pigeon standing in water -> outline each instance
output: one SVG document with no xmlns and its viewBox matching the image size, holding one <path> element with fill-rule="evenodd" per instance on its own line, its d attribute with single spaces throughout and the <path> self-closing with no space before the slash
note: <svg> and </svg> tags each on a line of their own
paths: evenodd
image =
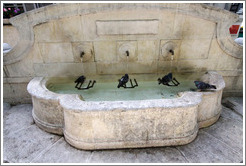
<svg viewBox="0 0 246 166">
<path fill-rule="evenodd" d="M 200 90 L 212 89 L 216 89 L 216 86 L 215 85 L 211 85 L 207 83 L 200 81 L 194 81 L 196 87 Z"/>
<path fill-rule="evenodd" d="M 172 73 L 168 73 L 168 74 L 161 78 L 158 78 L 158 83 L 161 84 L 169 86 L 178 86 L 180 83 L 174 78 L 173 77 Z M 174 85 L 169 84 L 169 82 L 172 82 Z"/>
<path fill-rule="evenodd" d="M 75 83 L 77 83 L 75 87 L 75 88 L 81 88 L 81 87 L 84 82 L 86 78 L 83 74 L 82 76 L 81 76 L 75 80 Z M 79 83 L 81 85 L 78 87 Z"/>
<path fill-rule="evenodd" d="M 119 83 L 117 87 L 120 88 L 121 87 L 125 87 L 126 83 L 128 82 L 129 78 L 128 74 L 126 74 L 123 76 L 122 77 L 119 81 Z"/>
</svg>

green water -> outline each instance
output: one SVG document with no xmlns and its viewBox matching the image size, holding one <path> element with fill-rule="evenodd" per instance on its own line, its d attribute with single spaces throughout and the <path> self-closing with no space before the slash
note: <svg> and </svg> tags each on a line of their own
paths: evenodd
<svg viewBox="0 0 246 166">
<path fill-rule="evenodd" d="M 113 82 L 103 82 L 97 81 L 92 89 L 84 90 L 78 90 L 75 88 L 75 84 L 73 79 L 60 83 L 52 82 L 48 84 L 47 88 L 52 91 L 56 93 L 63 94 L 80 94 L 85 101 L 109 101 L 132 100 L 137 100 L 160 99 L 168 99 L 177 97 L 178 92 L 190 91 L 191 88 L 195 89 L 194 80 L 188 80 L 184 78 L 177 78 L 180 83 L 180 86 L 169 86 L 159 85 L 157 81 L 138 81 L 139 86 L 131 89 L 117 88 L 118 83 L 117 81 Z M 88 82 L 85 82 L 82 87 L 87 86 Z M 127 86 L 130 86 L 130 83 L 127 83 Z M 134 80 L 133 83 L 134 86 Z"/>
</svg>

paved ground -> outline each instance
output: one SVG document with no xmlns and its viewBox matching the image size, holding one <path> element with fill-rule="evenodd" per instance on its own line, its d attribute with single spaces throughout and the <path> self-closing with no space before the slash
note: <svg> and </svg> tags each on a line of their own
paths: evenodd
<svg viewBox="0 0 246 166">
<path fill-rule="evenodd" d="M 92 151 L 88 151 L 78 150 L 72 147 L 65 141 L 63 137 L 47 133 L 37 127 L 34 122 L 31 115 L 32 105 L 28 104 L 19 105 L 11 107 L 5 102 L 3 106 L 3 159 L 5 163 L 9 162 L 10 163 L 238 163 L 243 162 L 243 117 L 241 113 L 243 112 L 243 98 L 232 98 L 234 97 L 223 100 L 223 110 L 218 122 L 211 126 L 200 130 L 195 140 L 189 144 L 182 146 L 138 149 L 110 150 Z"/>
</svg>

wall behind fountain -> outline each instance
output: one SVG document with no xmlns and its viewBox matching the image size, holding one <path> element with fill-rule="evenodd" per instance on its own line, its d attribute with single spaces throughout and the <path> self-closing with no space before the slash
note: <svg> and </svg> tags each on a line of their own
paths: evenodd
<svg viewBox="0 0 246 166">
<path fill-rule="evenodd" d="M 54 77 L 78 76 L 83 74 L 89 77 L 91 75 L 101 75 L 122 74 L 126 73 L 133 74 L 146 74 L 161 73 L 165 74 L 171 70 L 176 73 L 203 73 L 209 70 L 215 70 L 222 75 L 226 82 L 226 86 L 224 95 L 242 95 L 243 83 L 243 59 L 224 49 L 223 47 L 225 43 L 220 44 L 218 37 L 218 22 L 217 18 L 211 18 L 201 11 L 220 13 L 222 17 L 228 16 L 228 18 L 234 17 L 234 15 L 222 10 L 197 4 L 184 4 L 180 5 L 174 4 L 74 4 L 60 4 L 38 9 L 37 11 L 32 11 L 23 16 L 19 16 L 12 21 L 19 31 L 25 31 L 22 25 L 18 27 L 18 18 L 29 21 L 31 34 L 27 41 L 31 41 L 27 48 L 20 56 L 24 57 L 15 62 L 11 62 L 14 58 L 9 58 L 9 63 L 6 62 L 4 66 L 4 98 L 6 102 L 23 102 L 23 95 L 26 102 L 31 101 L 26 91 L 26 84 L 34 77 Z M 174 58 L 171 69 L 171 58 L 170 49 L 174 49 Z M 82 64 L 80 56 L 81 52 L 85 53 Z M 126 51 L 129 51 L 129 57 L 127 61 Z M 224 18 L 224 22 L 229 21 Z M 6 57 L 11 55 L 5 54 Z"/>
</svg>

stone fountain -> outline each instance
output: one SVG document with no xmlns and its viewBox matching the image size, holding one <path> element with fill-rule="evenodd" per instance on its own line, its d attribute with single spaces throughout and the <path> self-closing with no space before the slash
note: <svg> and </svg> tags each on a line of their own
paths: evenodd
<svg viewBox="0 0 246 166">
<path fill-rule="evenodd" d="M 31 96 L 33 105 L 33 118 L 38 126 L 48 132 L 63 135 L 67 141 L 76 148 L 89 150 L 100 149 L 131 148 L 181 145 L 189 143 L 195 139 L 199 128 L 206 127 L 216 122 L 221 112 L 221 100 L 223 91 L 230 75 L 239 74 L 242 63 L 243 48 L 230 38 L 228 30 L 231 24 L 237 20 L 237 15 L 229 12 L 202 4 L 147 3 L 127 4 L 121 3 L 97 4 L 81 3 L 79 4 L 58 4 L 45 7 L 15 17 L 9 20 L 18 30 L 22 41 L 17 43 L 15 47 L 4 56 L 5 76 L 11 76 L 11 72 L 21 65 L 18 75 L 23 72 L 30 77 L 27 90 Z M 80 75 L 85 75 L 97 81 L 94 88 L 78 92 L 73 81 Z M 118 79 L 126 72 L 138 81 L 138 87 L 130 89 L 117 89 Z M 175 87 L 167 87 L 158 85 L 157 79 L 171 71 L 181 84 Z M 199 80 L 216 86 L 216 90 L 196 92 L 189 89 L 195 87 L 193 80 Z M 81 51 L 84 55 L 81 61 Z M 71 92 L 70 85 L 73 89 Z"/>
</svg>

